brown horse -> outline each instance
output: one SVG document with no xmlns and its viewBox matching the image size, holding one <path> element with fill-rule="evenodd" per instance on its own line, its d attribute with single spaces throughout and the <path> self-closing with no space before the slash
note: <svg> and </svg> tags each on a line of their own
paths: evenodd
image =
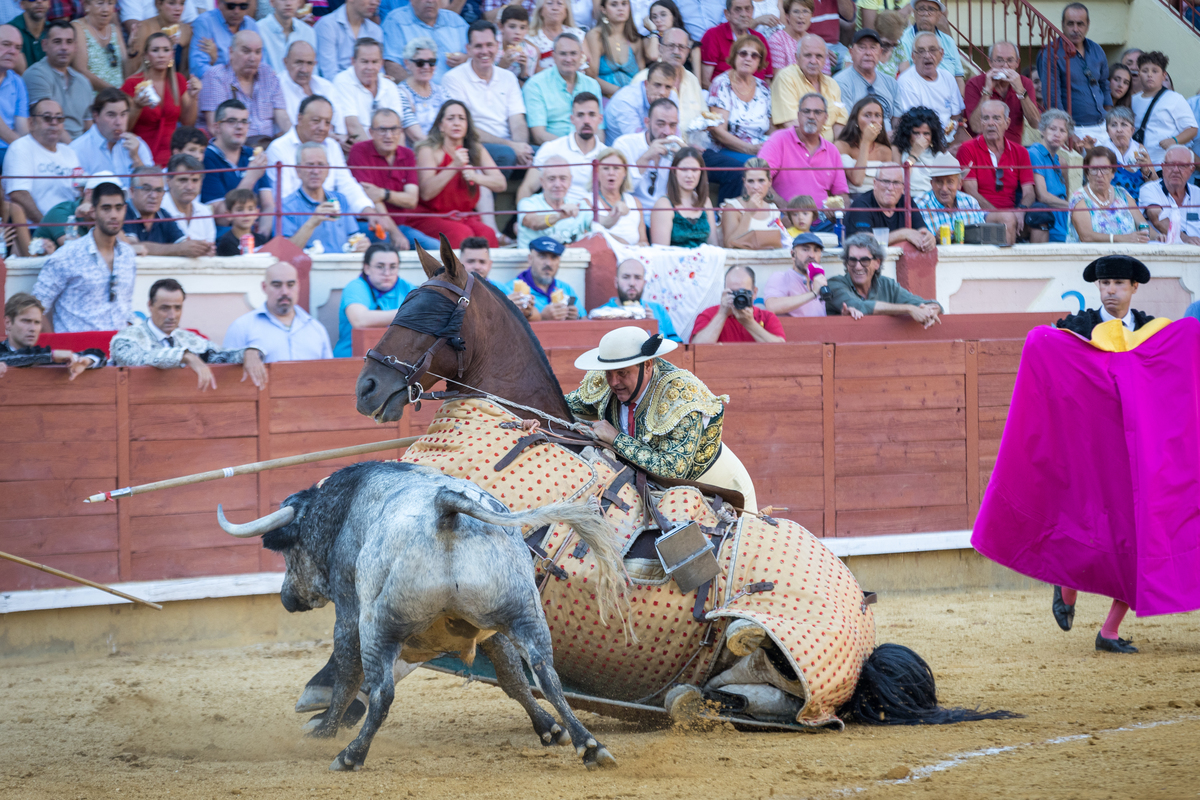
<svg viewBox="0 0 1200 800">
<path fill-rule="evenodd" d="M 418 244 L 416 250 L 429 281 L 410 294 L 375 349 L 370 351 L 356 385 L 357 411 L 380 422 L 394 422 L 401 417 L 405 403 L 416 401 L 423 378 L 427 388 L 445 377 L 448 390 L 478 390 L 538 409 L 567 421 L 573 418 L 546 355 L 521 311 L 494 285 L 467 273 L 445 237 L 441 237 L 441 264 Z M 392 354 L 425 353 L 411 365 Z"/>
</svg>

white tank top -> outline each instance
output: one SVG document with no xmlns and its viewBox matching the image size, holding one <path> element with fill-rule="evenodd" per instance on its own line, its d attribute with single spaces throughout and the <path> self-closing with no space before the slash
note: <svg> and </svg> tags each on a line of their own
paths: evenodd
<svg viewBox="0 0 1200 800">
<path fill-rule="evenodd" d="M 628 213 L 621 217 L 612 227 L 608 229 L 610 233 L 630 245 L 637 246 L 639 242 L 639 225 L 640 221 L 637 209 L 637 201 L 631 193 L 626 193 L 621 196 L 623 201 L 629 209 Z M 598 199 L 601 205 L 600 211 L 602 216 L 606 216 L 612 211 L 602 197 Z"/>
<path fill-rule="evenodd" d="M 769 216 L 765 219 L 760 218 L 752 214 L 750 218 L 749 230 L 781 230 L 776 224 L 780 214 L 777 208 L 773 204 L 769 204 L 762 209 L 757 209 L 754 211 L 759 211 L 766 210 L 771 212 Z M 730 198 L 723 205 L 730 208 L 740 209 L 746 209 L 739 198 Z"/>
</svg>

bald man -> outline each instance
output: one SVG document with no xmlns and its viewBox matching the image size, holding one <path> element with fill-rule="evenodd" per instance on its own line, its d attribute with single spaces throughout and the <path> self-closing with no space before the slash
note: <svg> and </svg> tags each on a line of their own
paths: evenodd
<svg viewBox="0 0 1200 800">
<path fill-rule="evenodd" d="M 199 107 L 209 131 L 215 133 L 213 113 L 221 102 L 234 98 L 245 104 L 250 114 L 248 141 L 254 142 L 262 137 L 272 138 L 289 130 L 291 125 L 281 84 L 273 70 L 263 62 L 263 42 L 255 30 L 242 30 L 232 37 L 229 52 L 229 63 L 212 65 L 205 73 L 199 95 Z"/>
<path fill-rule="evenodd" d="M 277 262 L 266 271 L 262 285 L 266 298 L 264 303 L 256 309 L 240 317 L 231 324 L 225 336 L 224 350 L 254 348 L 262 353 L 264 362 L 328 359 L 333 357 L 329 337 L 323 325 L 296 304 L 298 295 L 298 273 L 292 265 L 286 262 Z"/>
<path fill-rule="evenodd" d="M 284 70 L 278 74 L 284 97 L 288 119 L 293 120 L 297 119 L 301 103 L 308 97 L 314 95 L 323 96 L 333 104 L 333 136 L 344 142 L 346 138 L 341 102 L 331 81 L 317 75 L 317 60 L 315 48 L 306 41 L 294 41 L 288 48 L 283 59 Z"/>
<path fill-rule="evenodd" d="M 192 38 L 189 55 L 189 68 L 192 76 L 203 78 L 209 70 L 218 65 L 227 64 L 231 57 L 230 49 L 236 34 L 242 31 L 257 31 L 257 22 L 248 15 L 249 5 L 241 0 L 216 0 L 214 8 L 198 16 L 192 23 Z"/>
</svg>

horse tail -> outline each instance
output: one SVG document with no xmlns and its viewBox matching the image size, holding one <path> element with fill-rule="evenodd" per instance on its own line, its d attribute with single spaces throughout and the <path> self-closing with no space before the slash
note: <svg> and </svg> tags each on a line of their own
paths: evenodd
<svg viewBox="0 0 1200 800">
<path fill-rule="evenodd" d="M 852 697 L 838 712 L 844 719 L 866 724 L 889 725 L 948 724 L 969 721 L 1020 718 L 1024 715 L 1004 710 L 982 712 L 976 709 L 942 707 L 938 703 L 934 676 L 928 664 L 914 651 L 901 645 L 889 643 L 877 646 L 864 665 Z"/>
<path fill-rule="evenodd" d="M 596 556 L 598 581 L 595 592 L 600 617 L 606 626 L 610 608 L 620 620 L 628 642 L 637 643 L 629 618 L 630 606 L 624 592 L 628 577 L 617 542 L 616 533 L 595 502 L 582 503 L 560 502 L 522 512 L 494 511 L 479 503 L 471 503 L 469 508 L 460 507 L 455 510 L 485 522 L 502 526 L 538 528 L 562 522 L 570 525 Z"/>
</svg>

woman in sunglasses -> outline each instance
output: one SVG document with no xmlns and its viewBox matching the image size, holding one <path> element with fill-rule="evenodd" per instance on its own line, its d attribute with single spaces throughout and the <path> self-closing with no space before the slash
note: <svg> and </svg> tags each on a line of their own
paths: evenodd
<svg viewBox="0 0 1200 800">
<path fill-rule="evenodd" d="M 76 48 L 72 66 L 86 77 L 96 91 L 111 87 L 120 88 L 124 82 L 123 62 L 125 45 L 117 19 L 116 0 L 85 0 L 85 16 L 72 22 L 76 30 L 76 41 L 87 46 Z"/>
<path fill-rule="evenodd" d="M 422 37 L 409 40 L 403 54 L 405 67 L 409 77 L 398 85 L 398 89 L 414 112 L 423 137 L 429 134 L 440 109 L 449 98 L 444 89 L 438 84 L 432 83 L 437 61 L 437 45 L 432 38 Z"/>
</svg>

